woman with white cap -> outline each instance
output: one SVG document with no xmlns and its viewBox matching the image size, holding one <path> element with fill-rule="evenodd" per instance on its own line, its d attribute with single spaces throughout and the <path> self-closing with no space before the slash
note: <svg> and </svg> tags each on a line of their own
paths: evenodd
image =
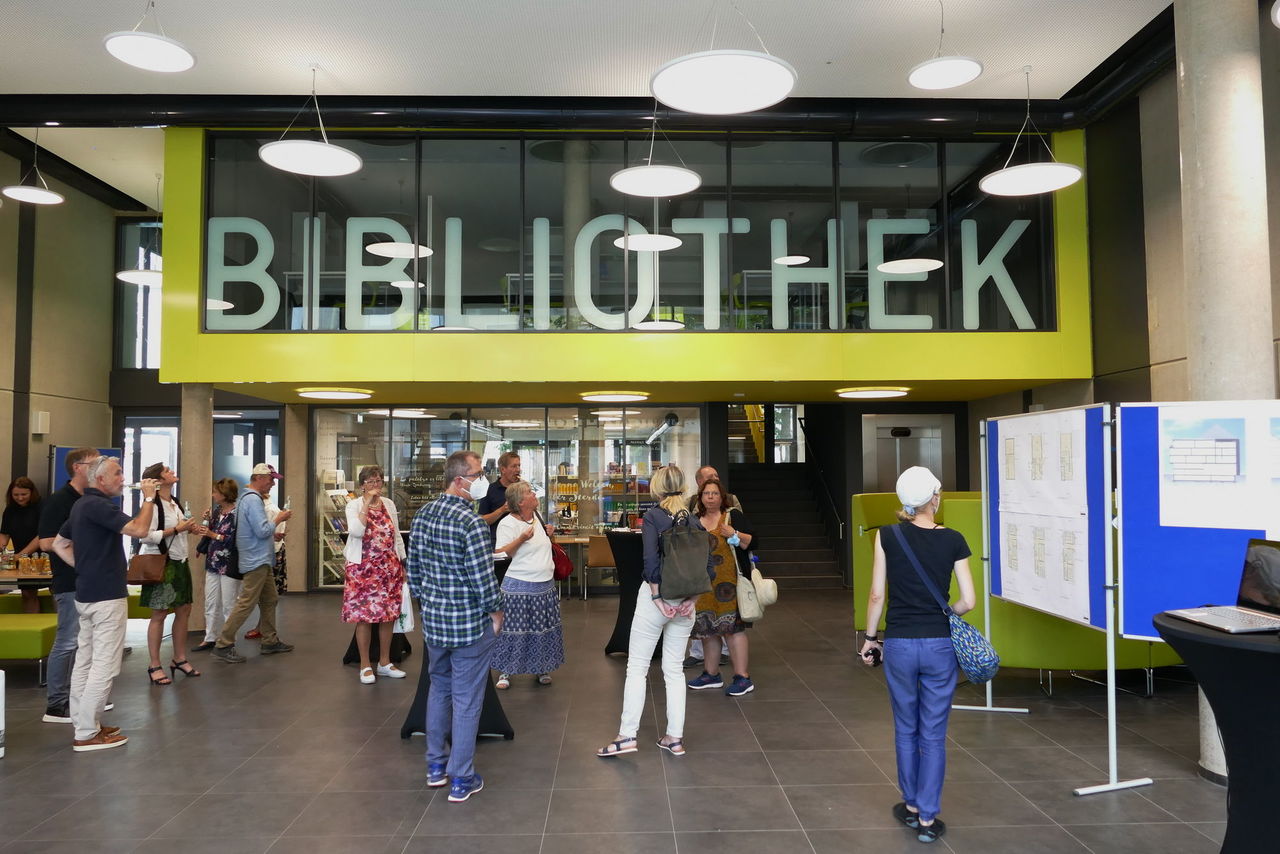
<svg viewBox="0 0 1280 854">
<path fill-rule="evenodd" d="M 970 550 L 962 535 L 934 522 L 940 502 L 941 483 L 927 468 L 914 466 L 901 473 L 895 490 L 903 506 L 897 515 L 901 523 L 877 532 L 867 613 L 867 632 L 860 656 L 869 667 L 878 664 L 882 653 L 894 720 L 898 782 L 904 801 L 892 807 L 896 820 L 916 831 L 919 842 L 935 842 L 946 830 L 938 816 L 945 769 L 946 728 L 958 670 L 947 617 L 931 593 L 916 564 L 939 591 L 948 591 L 954 573 L 961 597 L 950 606 L 958 616 L 975 608 L 975 593 L 968 564 Z M 883 640 L 875 633 L 885 606 L 887 585 L 888 609 Z"/>
</svg>

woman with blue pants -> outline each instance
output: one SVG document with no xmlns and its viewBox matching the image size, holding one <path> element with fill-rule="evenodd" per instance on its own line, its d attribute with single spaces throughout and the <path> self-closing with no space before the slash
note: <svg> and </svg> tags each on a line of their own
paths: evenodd
<svg viewBox="0 0 1280 854">
<path fill-rule="evenodd" d="M 928 469 L 916 466 L 901 473 L 895 491 L 904 508 L 899 513 L 901 538 L 877 534 L 866 625 L 868 631 L 860 654 L 867 665 L 874 666 L 882 654 L 894 720 L 898 782 L 904 801 L 892 807 L 895 819 L 917 832 L 918 841 L 931 843 L 945 833 L 945 823 L 937 818 L 945 770 L 946 729 L 958 671 L 948 620 L 902 547 L 904 540 L 938 590 L 948 590 L 954 572 L 961 598 L 950 607 L 959 616 L 975 607 L 975 594 L 967 559 L 971 553 L 962 535 L 934 522 L 940 502 L 941 483 Z M 875 633 L 885 606 L 887 588 L 889 598 L 883 641 Z"/>
</svg>

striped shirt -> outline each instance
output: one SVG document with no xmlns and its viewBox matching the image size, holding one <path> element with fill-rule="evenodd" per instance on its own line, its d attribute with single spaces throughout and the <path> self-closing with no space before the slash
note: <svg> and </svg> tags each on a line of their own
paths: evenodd
<svg viewBox="0 0 1280 854">
<path fill-rule="evenodd" d="M 481 638 L 490 613 L 501 610 L 501 596 L 494 571 L 490 529 L 466 500 L 447 493 L 419 508 L 411 524 L 406 569 L 411 592 L 419 598 L 424 640 L 429 647 L 458 648 L 470 645 Z"/>
</svg>

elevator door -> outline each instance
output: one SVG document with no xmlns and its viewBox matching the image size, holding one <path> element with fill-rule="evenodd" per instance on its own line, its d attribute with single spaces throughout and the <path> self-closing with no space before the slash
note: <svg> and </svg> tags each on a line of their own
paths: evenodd
<svg viewBox="0 0 1280 854">
<path fill-rule="evenodd" d="M 936 474 L 945 489 L 955 489 L 955 445 L 953 416 L 949 414 L 927 415 L 912 414 L 908 415 L 863 415 L 863 492 L 893 492 L 899 473 L 906 468 L 917 465 L 927 467 Z"/>
</svg>

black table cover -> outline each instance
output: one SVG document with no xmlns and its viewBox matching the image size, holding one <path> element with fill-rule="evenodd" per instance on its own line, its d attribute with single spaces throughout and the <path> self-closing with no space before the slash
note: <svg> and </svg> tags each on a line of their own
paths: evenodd
<svg viewBox="0 0 1280 854">
<path fill-rule="evenodd" d="M 514 739 L 515 733 L 506 716 L 490 675 L 486 682 L 485 694 L 480 718 L 478 736 L 501 736 L 508 741 Z M 411 708 L 401 729 L 401 738 L 406 739 L 415 734 L 423 734 L 426 730 L 426 713 L 430 687 L 430 682 L 427 656 L 424 655 L 417 691 Z"/>
<path fill-rule="evenodd" d="M 606 536 L 614 558 L 619 590 L 618 613 L 613 633 L 606 646 L 605 655 L 628 652 L 630 630 L 639 589 L 642 582 L 643 554 L 642 536 L 639 532 L 609 531 Z"/>
<path fill-rule="evenodd" d="M 401 663 L 412 654 L 412 647 L 404 633 L 393 633 L 389 658 L 392 663 L 397 665 Z M 375 625 L 372 629 L 369 652 L 370 661 L 377 663 L 380 659 L 380 642 L 378 629 Z M 358 665 L 360 660 L 354 633 L 345 655 L 343 659 L 343 665 Z"/>
<path fill-rule="evenodd" d="M 1264 841 L 1274 837 L 1273 811 L 1280 800 L 1280 729 L 1276 723 L 1276 709 L 1280 707 L 1280 639 L 1273 633 L 1233 635 L 1160 614 L 1152 620 L 1158 632 L 1182 658 L 1197 680 L 1216 716 L 1228 769 L 1227 830 L 1221 850 L 1225 854 L 1255 854 L 1272 844 Z"/>
</svg>

